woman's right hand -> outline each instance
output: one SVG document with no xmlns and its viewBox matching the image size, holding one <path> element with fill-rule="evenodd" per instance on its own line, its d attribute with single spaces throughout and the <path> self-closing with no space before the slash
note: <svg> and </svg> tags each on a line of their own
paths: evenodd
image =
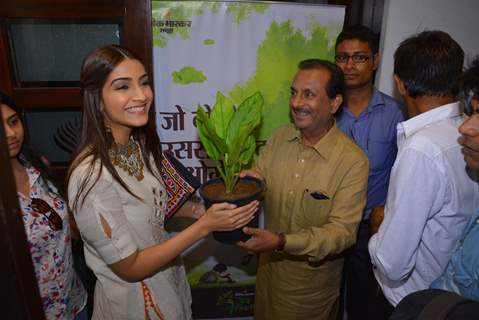
<svg viewBox="0 0 479 320">
<path fill-rule="evenodd" d="M 226 202 L 214 204 L 202 215 L 198 222 L 203 224 L 209 234 L 211 231 L 231 231 L 242 227 L 252 220 L 259 206 L 259 201 L 253 201 L 248 204 L 240 207 Z"/>
</svg>

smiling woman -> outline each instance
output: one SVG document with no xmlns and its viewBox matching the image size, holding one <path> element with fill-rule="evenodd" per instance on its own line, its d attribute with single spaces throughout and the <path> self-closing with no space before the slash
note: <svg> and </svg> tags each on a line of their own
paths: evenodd
<svg viewBox="0 0 479 320">
<path fill-rule="evenodd" d="M 68 176 L 68 188 L 69 202 L 72 208 L 85 245 L 86 261 L 99 280 L 95 290 L 93 319 L 191 319 L 191 296 L 183 265 L 177 256 L 184 250 L 213 231 L 223 231 L 236 229 L 251 221 L 259 203 L 255 201 L 241 207 L 225 203 L 215 204 L 205 211 L 203 205 L 187 200 L 196 187 L 186 169 L 177 163 L 175 168 L 166 165 L 167 158 L 161 151 L 155 124 L 155 112 L 152 106 L 153 95 L 144 66 L 133 53 L 122 47 L 111 45 L 94 50 L 86 58 L 81 69 L 81 86 L 83 102 L 83 124 L 80 143 Z M 170 207 L 170 202 L 179 203 L 175 216 L 201 218 L 189 227 L 173 236 L 164 229 L 166 219 L 176 211 Z M 176 179 L 169 179 L 165 172 L 172 172 Z M 182 192 L 171 193 L 171 188 Z"/>
<path fill-rule="evenodd" d="M 102 90 L 101 110 L 103 111 L 106 123 L 110 126 L 111 132 L 115 140 L 120 143 L 127 144 L 132 128 L 144 126 L 148 121 L 148 113 L 153 99 L 153 95 L 144 66 L 137 60 L 129 59 L 125 59 L 110 73 Z"/>
</svg>

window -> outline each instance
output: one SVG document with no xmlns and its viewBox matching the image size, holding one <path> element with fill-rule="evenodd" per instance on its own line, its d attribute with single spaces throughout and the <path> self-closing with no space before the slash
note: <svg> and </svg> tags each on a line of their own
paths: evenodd
<svg viewBox="0 0 479 320">
<path fill-rule="evenodd" d="M 147 70 L 151 73 L 152 67 L 151 5 L 150 0 L 64 0 L 60 1 L 42 0 L 17 0 L 13 1 L 0 1 L 0 71 L 0 90 L 13 97 L 16 103 L 26 109 L 27 126 L 30 133 L 33 146 L 50 160 L 60 181 L 70 158 L 70 151 L 75 147 L 71 145 L 74 139 L 73 135 L 78 132 L 81 102 L 79 83 L 80 66 L 86 54 L 96 47 L 113 43 L 120 44 L 132 49 L 145 63 Z"/>
</svg>

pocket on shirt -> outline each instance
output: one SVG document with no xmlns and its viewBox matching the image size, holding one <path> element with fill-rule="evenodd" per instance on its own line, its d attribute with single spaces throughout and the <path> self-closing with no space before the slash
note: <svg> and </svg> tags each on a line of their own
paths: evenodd
<svg viewBox="0 0 479 320">
<path fill-rule="evenodd" d="M 321 189 L 311 188 L 307 188 L 303 191 L 301 203 L 300 213 L 297 220 L 297 224 L 302 227 L 307 228 L 313 226 L 320 226 L 324 224 L 328 221 L 329 213 L 331 209 L 332 199 L 331 201 L 331 196 L 328 191 L 325 191 Z"/>
<path fill-rule="evenodd" d="M 370 169 L 370 171 L 381 171 L 386 169 L 391 168 L 394 162 L 397 150 L 395 142 L 388 141 L 384 140 L 378 140 L 368 139 L 368 154 Z"/>
</svg>

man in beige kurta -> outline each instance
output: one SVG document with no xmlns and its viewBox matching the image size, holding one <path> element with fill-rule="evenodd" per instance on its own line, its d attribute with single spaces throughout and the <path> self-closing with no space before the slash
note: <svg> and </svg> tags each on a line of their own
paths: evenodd
<svg viewBox="0 0 479 320">
<path fill-rule="evenodd" d="M 356 230 L 365 205 L 368 174 L 368 162 L 363 152 L 336 127 L 333 116 L 342 102 L 343 75 L 340 69 L 326 61 L 312 59 L 301 62 L 291 88 L 292 92 L 290 102 L 291 113 L 294 123 L 278 129 L 264 147 L 252 170 L 245 170 L 243 174 L 256 176 L 265 179 L 267 186 L 265 197 L 265 230 L 246 227 L 244 231 L 253 237 L 240 245 L 250 252 L 261 252 L 256 282 L 255 319 L 336 319 L 343 262 L 342 252 L 353 244 L 356 238 Z"/>
</svg>

